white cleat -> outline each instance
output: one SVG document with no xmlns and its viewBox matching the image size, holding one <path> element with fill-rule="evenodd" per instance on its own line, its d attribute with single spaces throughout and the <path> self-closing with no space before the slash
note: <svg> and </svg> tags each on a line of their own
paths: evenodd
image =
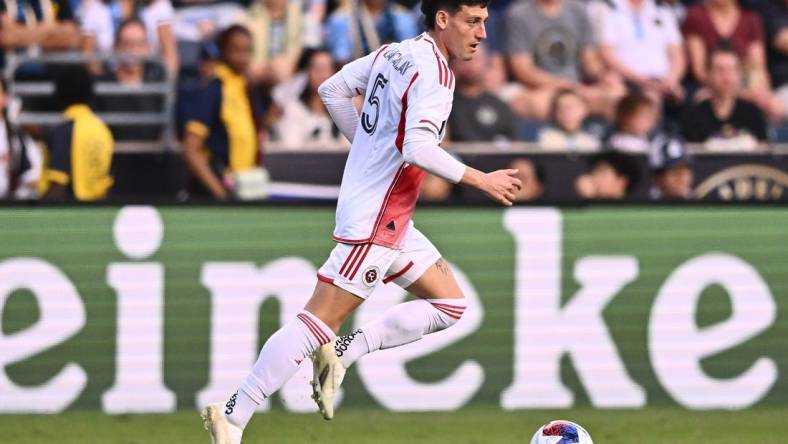
<svg viewBox="0 0 788 444">
<path fill-rule="evenodd" d="M 312 399 L 317 403 L 320 412 L 324 419 L 331 420 L 334 415 L 334 397 L 342 382 L 346 372 L 345 368 L 337 356 L 335 350 L 335 339 L 322 346 L 312 354 L 313 366 L 313 380 L 311 383 L 313 391 Z"/>
<path fill-rule="evenodd" d="M 211 403 L 202 410 L 201 415 L 204 427 L 210 435 L 213 444 L 240 444 L 243 430 L 229 422 L 224 413 L 225 405 L 221 403 Z"/>
</svg>

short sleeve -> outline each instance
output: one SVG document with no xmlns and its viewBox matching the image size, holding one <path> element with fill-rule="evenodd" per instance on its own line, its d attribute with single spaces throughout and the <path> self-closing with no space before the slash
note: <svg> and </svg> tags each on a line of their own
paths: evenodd
<svg viewBox="0 0 788 444">
<path fill-rule="evenodd" d="M 689 8 L 681 30 L 685 36 L 696 35 L 703 37 L 704 34 L 703 29 L 705 27 L 706 21 L 703 12 L 702 7 L 698 5 Z"/>
<path fill-rule="evenodd" d="M 525 53 L 530 55 L 533 51 L 533 42 L 529 41 L 528 24 L 525 14 L 526 12 L 523 7 L 524 3 L 516 3 L 506 11 L 505 26 L 504 47 L 505 53 L 511 55 Z"/>
<path fill-rule="evenodd" d="M 589 16 L 587 11 L 582 5 L 576 4 L 574 9 L 576 17 L 577 30 L 576 35 L 578 39 L 579 49 L 582 50 L 590 46 L 594 45 L 594 35 Z"/>
<path fill-rule="evenodd" d="M 614 44 L 618 43 L 620 37 L 622 37 L 621 28 L 618 23 L 619 15 L 620 13 L 610 7 L 606 7 L 600 18 L 601 23 L 600 30 L 600 44 L 614 45 Z"/>
<path fill-rule="evenodd" d="M 411 85 L 407 96 L 406 125 L 405 132 L 418 128 L 426 128 L 435 134 L 439 141 L 444 134 L 445 125 L 451 111 L 453 98 L 451 90 L 441 85 L 434 79 L 425 76 L 416 78 Z"/>
<path fill-rule="evenodd" d="M 155 0 L 149 7 L 149 12 L 152 23 L 157 27 L 171 22 L 174 17 L 174 11 L 170 1 L 168 0 Z"/>
<path fill-rule="evenodd" d="M 665 43 L 669 45 L 680 45 L 682 42 L 682 38 L 675 15 L 667 9 L 663 7 L 659 7 L 659 16 L 664 25 L 665 33 Z"/>
<path fill-rule="evenodd" d="M 48 160 L 47 175 L 47 181 L 54 182 L 62 185 L 66 185 L 70 182 L 71 168 L 71 145 L 74 121 L 68 121 L 53 128 L 49 133 L 47 139 Z"/>
<path fill-rule="evenodd" d="M 207 138 L 210 132 L 213 122 L 217 119 L 220 112 L 221 100 L 221 87 L 218 80 L 214 80 L 197 92 L 194 105 L 191 109 L 185 111 L 185 131 L 196 135 L 203 138 Z"/>
<path fill-rule="evenodd" d="M 751 12 L 747 12 L 751 24 L 750 43 L 757 42 L 763 42 L 765 38 L 764 35 L 764 24 L 760 17 L 756 14 Z"/>
<path fill-rule="evenodd" d="M 757 105 L 749 104 L 750 111 L 745 114 L 751 116 L 752 122 L 752 130 L 754 134 L 758 141 L 763 142 L 768 141 L 768 136 L 767 123 L 766 118 L 763 112 Z"/>
</svg>

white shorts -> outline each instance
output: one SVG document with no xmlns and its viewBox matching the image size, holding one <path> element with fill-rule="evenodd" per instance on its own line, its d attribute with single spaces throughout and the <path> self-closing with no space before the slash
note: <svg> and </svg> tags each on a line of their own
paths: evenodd
<svg viewBox="0 0 788 444">
<path fill-rule="evenodd" d="M 406 234 L 402 249 L 394 249 L 372 244 L 337 244 L 322 267 L 318 271 L 318 279 L 346 290 L 359 297 L 366 299 L 379 283 L 394 283 L 403 288 L 408 287 L 421 277 L 427 269 L 437 261 L 441 256 L 436 247 L 412 225 Z"/>
</svg>

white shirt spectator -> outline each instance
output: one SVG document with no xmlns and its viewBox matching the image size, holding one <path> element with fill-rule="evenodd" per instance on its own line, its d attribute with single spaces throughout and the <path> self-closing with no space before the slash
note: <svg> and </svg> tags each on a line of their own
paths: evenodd
<svg viewBox="0 0 788 444">
<path fill-rule="evenodd" d="M 94 37 L 96 42 L 96 47 L 99 52 L 111 52 L 114 41 L 114 25 L 110 9 L 105 3 L 100 0 L 83 0 L 80 4 L 79 8 L 77 12 L 80 23 L 80 27 L 82 35 L 89 35 Z"/>
<path fill-rule="evenodd" d="M 158 28 L 163 25 L 168 24 L 172 24 L 174 17 L 174 10 L 170 0 L 154 0 L 142 9 L 140 13 L 140 18 L 144 23 L 149 44 L 153 53 L 159 53 L 161 49 L 160 46 Z"/>
<path fill-rule="evenodd" d="M 628 0 L 614 0 L 613 7 L 608 8 L 602 18 L 601 43 L 610 45 L 621 62 L 638 74 L 646 77 L 663 78 L 669 73 L 670 67 L 667 49 L 669 45 L 681 45 L 682 40 L 675 16 L 670 10 L 655 4 L 653 0 L 643 0 L 642 8 L 639 13 L 633 10 Z"/>
</svg>

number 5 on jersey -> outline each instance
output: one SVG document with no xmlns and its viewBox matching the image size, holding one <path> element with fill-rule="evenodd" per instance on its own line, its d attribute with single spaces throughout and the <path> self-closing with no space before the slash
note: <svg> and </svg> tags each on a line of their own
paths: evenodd
<svg viewBox="0 0 788 444">
<path fill-rule="evenodd" d="M 362 111 L 361 121 L 362 127 L 366 133 L 371 135 L 375 132 L 379 118 L 380 108 L 380 100 L 377 94 L 379 93 L 378 88 L 383 89 L 389 81 L 379 73 L 376 78 L 371 92 L 367 101 L 371 107 L 374 107 L 374 120 L 370 119 L 370 114 Z"/>
</svg>

